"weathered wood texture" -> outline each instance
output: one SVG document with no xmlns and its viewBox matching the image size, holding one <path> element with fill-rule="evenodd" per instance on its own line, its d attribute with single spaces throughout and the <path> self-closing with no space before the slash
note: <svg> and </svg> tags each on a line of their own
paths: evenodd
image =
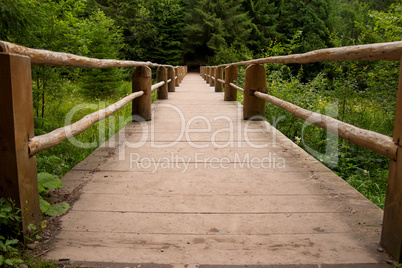
<svg viewBox="0 0 402 268">
<path fill-rule="evenodd" d="M 157 99 L 168 99 L 168 90 L 167 73 L 167 69 L 164 67 L 160 67 L 157 69 L 156 78 L 158 82 L 164 82 L 164 84 L 159 88 L 157 97 L 159 98 Z"/>
<path fill-rule="evenodd" d="M 225 68 L 225 85 L 224 100 L 227 101 L 237 101 L 237 90 L 232 86 L 230 84 L 235 82 L 237 80 L 238 76 L 238 69 L 236 66 L 232 65 Z"/>
<path fill-rule="evenodd" d="M 29 48 L 22 46 L 3 41 L 0 41 L 0 51 L 5 52 L 12 53 L 29 56 L 33 65 L 69 66 L 84 68 L 99 68 L 122 67 L 149 66 L 151 67 L 168 66 L 170 65 L 163 65 L 157 64 L 150 62 L 128 61 L 124 60 L 102 59 L 90 58 L 76 55 L 68 53 L 56 52 L 46 50 Z"/>
<path fill-rule="evenodd" d="M 386 197 L 384 209 L 384 214 L 381 241 L 381 245 L 389 252 L 400 262 L 402 262 L 402 155 L 401 151 L 402 139 L 402 58 L 401 63 L 399 81 L 399 86 L 397 98 L 397 104 L 394 127 L 393 142 L 398 144 L 398 149 L 397 158 L 390 161 L 388 180 Z"/>
<path fill-rule="evenodd" d="M 235 85 L 237 84 L 231 83 L 230 82 L 230 86 L 234 88 L 239 91 L 244 92 L 244 89 L 239 86 Z"/>
<path fill-rule="evenodd" d="M 179 67 L 176 67 L 174 68 L 175 72 L 175 87 L 179 87 L 180 83 L 179 71 Z"/>
<path fill-rule="evenodd" d="M 216 67 L 211 67 L 211 74 L 210 85 L 211 87 L 215 87 L 216 71 Z"/>
<path fill-rule="evenodd" d="M 159 89 L 164 85 L 165 85 L 165 81 L 160 81 L 162 82 L 158 82 L 151 86 L 151 92 L 152 92 Z"/>
<path fill-rule="evenodd" d="M 211 67 L 207 67 L 206 74 L 206 83 L 209 84 L 211 83 L 211 71 L 212 73 Z"/>
<path fill-rule="evenodd" d="M 396 146 L 391 137 L 371 131 L 359 128 L 335 119 L 331 117 L 313 112 L 302 108 L 298 106 L 269 95 L 258 92 L 255 92 L 256 97 L 269 102 L 312 124 L 324 129 L 360 146 L 364 147 L 392 159 L 396 159 L 397 146 Z"/>
<path fill-rule="evenodd" d="M 296 63 L 307 63 L 327 61 L 341 61 L 364 60 L 380 60 L 399 61 L 402 55 L 402 41 L 382 43 L 363 45 L 343 47 L 322 49 L 309 52 L 302 54 L 296 54 L 284 56 L 278 56 L 272 57 L 226 64 L 219 65 L 219 66 L 242 65 L 274 63 L 281 63 L 285 64 Z"/>
<path fill-rule="evenodd" d="M 140 92 L 136 92 L 129 95 L 117 102 L 105 108 L 95 112 L 87 115 L 78 121 L 68 126 L 63 127 L 55 130 L 46 134 L 34 137 L 30 139 L 29 144 L 29 151 L 30 155 L 33 155 L 44 150 L 51 148 L 57 145 L 63 141 L 78 135 L 83 132 L 87 129 L 92 125 L 109 116 L 117 111 L 136 98 L 141 96 L 145 93 L 141 90 Z"/>
<path fill-rule="evenodd" d="M 256 64 L 252 64 L 246 68 L 245 78 L 244 93 L 243 118 L 249 120 L 261 120 L 265 118 L 265 101 L 258 98 L 254 95 L 254 92 L 259 92 L 266 93 L 268 90 L 266 82 L 266 71 L 264 65 Z"/>
<path fill-rule="evenodd" d="M 221 67 L 217 67 L 215 70 L 215 75 L 216 79 L 215 84 L 215 92 L 222 92 L 223 90 L 223 85 L 221 81 L 222 81 L 223 75 L 223 68 Z"/>
<path fill-rule="evenodd" d="M 170 81 L 171 79 L 171 82 L 169 82 L 168 87 L 168 92 L 175 92 L 175 71 L 173 67 L 168 67 L 168 77 Z"/>
<path fill-rule="evenodd" d="M 152 119 L 151 111 L 152 97 L 151 93 L 152 81 L 152 72 L 150 68 L 146 66 L 141 66 L 135 68 L 133 72 L 132 79 L 132 89 L 133 93 L 139 92 L 143 92 L 143 95 L 138 98 L 134 99 L 132 103 L 132 113 L 134 122 L 139 120 L 139 119 L 143 120 L 148 121 Z"/>
<path fill-rule="evenodd" d="M 34 136 L 33 107 L 31 73 L 31 63 L 29 57 L 19 55 L 4 53 L 0 53 L 0 83 L 1 87 L 0 96 L 0 146 L 1 150 L 0 157 L 0 197 L 11 198 L 21 210 L 23 232 L 26 233 L 29 224 L 34 224 L 37 226 L 41 220 L 41 213 L 39 207 L 39 199 L 36 164 L 36 157 L 29 157 L 28 146 L 28 140 Z"/>
</svg>

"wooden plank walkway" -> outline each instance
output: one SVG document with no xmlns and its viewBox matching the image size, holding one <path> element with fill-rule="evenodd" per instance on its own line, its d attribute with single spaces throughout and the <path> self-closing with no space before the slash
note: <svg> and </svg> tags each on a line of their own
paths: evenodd
<svg viewBox="0 0 402 268">
<path fill-rule="evenodd" d="M 68 213 L 62 217 L 61 229 L 51 243 L 51 249 L 45 256 L 52 259 L 68 259 L 72 263 L 80 263 L 93 267 L 227 267 L 303 267 L 386 267 L 387 254 L 377 251 L 382 219 L 382 211 L 324 166 L 315 160 L 282 134 L 265 122 L 251 122 L 242 120 L 241 106 L 236 102 L 223 102 L 223 93 L 217 93 L 203 81 L 200 75 L 189 73 L 175 93 L 169 93 L 169 99 L 155 102 L 153 121 L 144 124 L 130 123 L 103 146 L 98 149 L 63 178 L 66 191 L 83 184 L 81 196 Z"/>
</svg>

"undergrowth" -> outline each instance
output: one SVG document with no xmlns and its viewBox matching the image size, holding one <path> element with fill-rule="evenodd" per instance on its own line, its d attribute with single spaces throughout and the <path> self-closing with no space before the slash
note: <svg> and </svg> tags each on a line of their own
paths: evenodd
<svg viewBox="0 0 402 268">
<path fill-rule="evenodd" d="M 392 63 L 377 63 L 381 67 L 371 66 L 371 72 L 366 65 L 360 66 L 356 63 L 339 63 L 338 73 L 333 74 L 327 73 L 325 68 L 309 80 L 304 80 L 303 66 L 299 67 L 297 74 L 289 66 L 276 64 L 266 65 L 267 75 L 268 94 L 297 105 L 305 109 L 330 116 L 361 128 L 392 136 L 395 113 L 398 76 L 396 74 L 399 67 Z M 330 133 L 325 130 L 312 125 L 269 103 L 266 103 L 265 114 L 267 120 L 288 137 L 321 162 L 327 166 L 378 206 L 384 208 L 388 171 L 389 160 L 385 157 L 349 142 Z M 244 86 L 245 69 L 240 69 L 237 84 Z M 388 69 L 387 79 L 382 77 L 374 72 L 385 73 L 383 68 Z M 243 93 L 238 94 L 238 101 L 243 103 Z M 368 73 L 363 77 L 363 71 Z"/>
</svg>

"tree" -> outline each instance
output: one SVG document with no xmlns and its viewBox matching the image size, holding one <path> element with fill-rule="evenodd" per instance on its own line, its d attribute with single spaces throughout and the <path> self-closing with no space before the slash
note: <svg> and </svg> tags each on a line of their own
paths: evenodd
<svg viewBox="0 0 402 268">
<path fill-rule="evenodd" d="M 248 0 L 243 3 L 245 9 L 248 13 L 252 21 L 252 29 L 248 43 L 248 47 L 257 54 L 262 53 L 258 56 L 263 56 L 263 51 L 269 46 L 270 42 L 274 40 L 280 36 L 276 30 L 278 14 L 275 4 L 272 0 Z"/>
<path fill-rule="evenodd" d="M 303 1 L 297 0 L 292 0 L 288 1 L 282 0 L 276 0 L 276 5 L 278 9 L 277 32 L 280 34 L 279 41 L 284 42 L 287 40 L 291 40 L 296 31 L 302 31 L 302 42 L 298 51 L 293 51 L 299 53 L 327 47 L 329 43 L 329 33 L 328 29 L 329 25 L 329 20 L 330 6 L 326 0 L 307 0 Z"/>
<path fill-rule="evenodd" d="M 95 3 L 93 5 L 99 8 L 108 16 L 114 20 L 116 24 L 122 31 L 125 45 L 122 50 L 125 58 L 132 60 L 138 60 L 149 61 L 149 48 L 157 45 L 157 41 L 155 39 L 158 35 L 158 30 L 152 22 L 152 15 L 148 7 L 152 1 L 140 0 L 120 0 L 116 1 L 110 0 L 89 0 Z"/>
<path fill-rule="evenodd" d="M 35 37 L 32 33 L 33 28 L 37 18 L 36 8 L 37 6 L 36 1 L 28 0 L 2 0 L 0 6 L 0 40 L 4 40 L 21 44 L 25 44 L 29 39 Z"/>
<path fill-rule="evenodd" d="M 249 37 L 252 30 L 251 20 L 248 15 L 243 9 L 241 0 L 191 0 L 187 6 L 188 12 L 186 13 L 185 20 L 187 24 L 185 29 L 186 35 L 185 41 L 189 54 L 206 56 L 202 60 L 212 59 L 217 51 L 233 46 L 237 47 L 243 45 Z"/>
<path fill-rule="evenodd" d="M 183 55 L 184 51 L 182 43 L 184 39 L 184 9 L 182 0 L 153 0 L 146 3 L 149 4 L 149 9 L 152 15 L 152 24 L 157 30 L 157 35 L 154 36 L 155 46 L 147 46 L 149 53 L 150 60 L 160 63 L 166 64 L 177 65 L 181 64 L 183 61 Z"/>
<path fill-rule="evenodd" d="M 82 22 L 79 31 L 81 38 L 83 38 L 87 52 L 86 56 L 97 58 L 112 59 L 117 59 L 119 52 L 123 46 L 123 41 L 122 34 L 119 28 L 115 26 L 113 19 L 107 17 L 102 11 L 99 10 L 95 12 L 87 19 Z M 119 82 L 121 79 L 121 71 L 116 68 L 107 68 L 105 69 L 88 69 L 83 72 L 82 83 L 83 92 L 86 96 L 94 98 L 106 98 L 114 94 Z"/>
</svg>

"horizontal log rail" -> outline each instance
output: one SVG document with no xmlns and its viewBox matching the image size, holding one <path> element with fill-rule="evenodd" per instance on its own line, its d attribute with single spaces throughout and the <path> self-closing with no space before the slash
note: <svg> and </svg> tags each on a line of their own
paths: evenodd
<svg viewBox="0 0 402 268">
<path fill-rule="evenodd" d="M 217 81 L 224 84 L 225 82 L 225 81 L 221 79 L 217 79 Z"/>
<path fill-rule="evenodd" d="M 0 52 L 11 53 L 28 56 L 31 58 L 31 63 L 34 65 L 64 66 L 78 67 L 83 68 L 100 68 L 123 67 L 132 67 L 141 66 L 158 67 L 162 66 L 169 67 L 173 66 L 167 65 L 156 64 L 151 62 L 133 61 L 125 60 L 103 59 L 99 59 L 80 56 L 68 53 L 59 52 L 55 52 L 47 50 L 39 49 L 35 49 L 29 48 L 4 41 L 0 41 Z"/>
<path fill-rule="evenodd" d="M 5 170 L 0 171 L 0 196 L 15 200 L 21 215 L 23 232 L 27 233 L 30 224 L 39 225 L 41 220 L 37 179 L 36 158 L 31 156 L 54 146 L 83 132 L 94 124 L 116 112 L 131 101 L 133 101 L 131 112 L 132 116 L 139 116 L 145 121 L 153 119 L 151 110 L 152 102 L 151 89 L 155 90 L 159 87 L 157 99 L 168 99 L 168 92 L 173 92 L 188 72 L 187 66 L 176 66 L 157 64 L 150 62 L 107 59 L 99 59 L 80 56 L 72 54 L 39 49 L 33 49 L 0 40 L 0 68 L 2 75 L 0 75 L 2 96 L 0 100 L 0 107 L 4 108 L 1 125 L 0 141 L 2 149 L 1 161 Z M 68 66 L 86 68 L 135 67 L 132 76 L 132 94 L 127 96 L 103 109 L 85 116 L 76 122 L 67 126 L 62 127 L 40 136 L 34 136 L 34 125 L 32 91 L 32 65 Z M 152 86 L 152 71 L 150 67 L 157 67 L 157 79 L 158 83 Z"/>
<path fill-rule="evenodd" d="M 109 116 L 117 111 L 134 99 L 144 95 L 144 91 L 139 91 L 141 92 L 136 92 L 129 95 L 117 102 L 105 108 L 87 115 L 78 121 L 68 126 L 62 127 L 43 135 L 33 137 L 28 143 L 29 153 L 32 156 L 39 152 L 53 147 L 57 145 L 63 141 L 73 137 L 81 133 L 87 129 L 92 125 Z"/>
<path fill-rule="evenodd" d="M 291 64 L 300 64 L 317 62 L 328 61 L 332 61 L 375 60 L 400 61 L 402 54 L 402 41 L 395 42 L 379 43 L 373 44 L 342 47 L 321 49 L 301 54 L 295 54 L 283 56 L 277 56 L 233 63 L 218 65 L 218 67 L 222 67 L 234 65 L 237 66 L 241 65 L 260 64 L 274 63 Z"/>
<path fill-rule="evenodd" d="M 295 116 L 318 127 L 325 129 L 330 132 L 353 143 L 371 150 L 382 155 L 394 160 L 396 160 L 398 146 L 394 143 L 392 138 L 388 136 L 375 132 L 363 129 L 357 127 L 343 122 L 328 116 L 313 112 L 302 108 L 289 102 L 280 99 L 270 95 L 255 91 L 254 95 L 259 98 L 275 105 L 280 108 L 289 112 Z"/>
<path fill-rule="evenodd" d="M 244 92 L 244 89 L 233 83 L 229 83 L 230 85 L 231 86 L 240 91 Z"/>
<path fill-rule="evenodd" d="M 402 143 L 402 41 L 382 43 L 354 46 L 322 49 L 301 54 L 279 56 L 212 66 L 202 66 L 200 70 L 201 76 L 209 83 L 211 74 L 218 68 L 225 67 L 225 87 L 224 101 L 237 101 L 237 90 L 244 90 L 234 84 L 238 76 L 238 66 L 247 65 L 245 76 L 243 114 L 243 118 L 247 120 L 260 119 L 265 118 L 265 101 L 273 104 L 312 124 L 330 132 L 353 143 L 371 150 L 390 159 L 389 170 L 380 244 L 385 249 L 399 262 L 402 262 L 402 216 L 401 212 L 402 196 L 402 154 L 398 152 Z M 354 60 L 376 60 L 399 61 L 400 65 L 399 81 L 393 138 L 376 132 L 359 128 L 328 116 L 310 111 L 288 102 L 267 94 L 266 71 L 263 64 L 300 64 L 327 61 L 351 61 Z"/>
<path fill-rule="evenodd" d="M 151 91 L 154 91 L 159 88 L 165 84 L 165 81 L 160 81 L 162 82 L 157 83 L 153 85 L 152 84 Z"/>
</svg>

